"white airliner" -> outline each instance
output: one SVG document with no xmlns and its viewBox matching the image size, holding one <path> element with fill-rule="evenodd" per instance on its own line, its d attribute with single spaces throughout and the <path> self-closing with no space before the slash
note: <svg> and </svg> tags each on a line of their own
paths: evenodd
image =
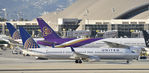
<svg viewBox="0 0 149 73">
<path fill-rule="evenodd" d="M 75 48 L 76 51 L 70 49 L 73 49 L 69 47 L 65 47 L 67 48 L 38 48 L 34 49 L 32 48 L 27 51 L 29 51 L 31 55 L 36 56 L 38 58 L 42 58 L 57 59 L 70 59 L 75 60 L 75 63 L 82 63 L 82 61 L 85 62 L 97 62 L 101 60 L 99 59 L 114 59 L 123 60 L 127 60 L 127 63 L 130 63 L 128 62 L 134 59 L 138 59 L 140 54 L 140 48 L 135 49 L 137 48 Z"/>
<path fill-rule="evenodd" d="M 25 53 L 26 52 L 31 55 L 35 56 L 39 58 L 43 58 L 58 59 L 70 59 L 75 60 L 75 63 L 82 63 L 82 61 L 85 62 L 93 62 L 100 61 L 100 59 L 112 59 L 127 60 L 127 63 L 130 63 L 128 62 L 134 59 L 138 59 L 139 55 L 140 55 L 141 47 L 132 47 L 124 45 L 119 44 L 115 44 L 119 46 L 117 47 L 122 47 L 124 48 L 75 48 L 75 51 L 72 47 L 70 48 L 71 47 L 61 48 L 40 48 L 40 47 L 32 38 L 22 27 L 18 28 L 20 29 L 20 33 L 22 38 L 24 48 L 26 48 L 26 49 Z M 110 43 L 112 42 L 103 41 L 106 43 L 112 46 L 114 44 L 116 43 Z M 113 46 L 115 47 L 115 45 Z"/>
<path fill-rule="evenodd" d="M 9 37 L 5 35 L 0 35 L 0 47 L 2 50 L 6 50 L 6 48 L 10 47 L 10 43 L 9 39 L 8 41 Z"/>
</svg>

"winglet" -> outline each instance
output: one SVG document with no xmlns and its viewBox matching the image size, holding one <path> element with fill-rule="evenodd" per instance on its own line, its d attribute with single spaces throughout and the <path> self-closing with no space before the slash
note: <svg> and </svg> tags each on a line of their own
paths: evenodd
<svg viewBox="0 0 149 73">
<path fill-rule="evenodd" d="M 55 44 L 52 44 L 52 48 L 55 48 Z"/>
<path fill-rule="evenodd" d="M 15 39 L 20 39 L 20 34 L 16 29 L 11 23 L 6 23 L 7 25 L 7 27 L 12 38 Z"/>
<path fill-rule="evenodd" d="M 70 47 L 72 52 L 74 52 L 76 51 L 72 48 L 74 47 Z"/>
<path fill-rule="evenodd" d="M 145 41 L 146 47 L 149 47 L 149 35 L 145 30 L 141 31 L 143 32 L 144 39 Z"/>
<path fill-rule="evenodd" d="M 30 35 L 24 28 L 20 27 L 20 29 L 19 27 L 20 33 L 22 40 L 24 48 L 28 49 L 29 48 L 41 48 L 39 46 L 33 39 Z"/>
<path fill-rule="evenodd" d="M 43 36 L 45 39 L 45 40 L 50 39 L 61 39 L 61 37 L 57 35 L 55 31 L 41 18 L 37 18 L 38 23 L 41 29 Z"/>
</svg>

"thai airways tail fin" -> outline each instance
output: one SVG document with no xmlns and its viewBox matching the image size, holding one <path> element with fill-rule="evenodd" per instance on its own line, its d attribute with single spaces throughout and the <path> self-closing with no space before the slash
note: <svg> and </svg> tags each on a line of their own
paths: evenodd
<svg viewBox="0 0 149 73">
<path fill-rule="evenodd" d="M 43 36 L 45 39 L 45 40 L 50 39 L 61 39 L 61 37 L 57 35 L 55 31 L 41 18 L 37 18 L 38 23 L 41 29 Z"/>
<path fill-rule="evenodd" d="M 13 39 L 20 39 L 20 34 L 16 29 L 11 23 L 6 23 L 7 25 L 7 27 L 12 38 Z"/>
<path fill-rule="evenodd" d="M 31 36 L 24 28 L 20 27 L 19 30 L 20 30 L 20 34 L 22 39 L 23 45 L 25 49 L 32 48 L 40 48 L 40 46 L 35 42 Z"/>
<path fill-rule="evenodd" d="M 144 39 L 145 41 L 146 47 L 149 47 L 149 35 L 145 30 L 141 31 L 143 32 Z"/>
</svg>

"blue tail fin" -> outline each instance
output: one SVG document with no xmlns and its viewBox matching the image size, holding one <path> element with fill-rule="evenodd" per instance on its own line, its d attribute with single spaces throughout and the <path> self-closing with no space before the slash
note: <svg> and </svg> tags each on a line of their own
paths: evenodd
<svg viewBox="0 0 149 73">
<path fill-rule="evenodd" d="M 20 34 L 19 33 L 14 26 L 10 23 L 6 23 L 7 25 L 7 27 L 12 38 L 15 39 L 20 39 Z"/>
<path fill-rule="evenodd" d="M 20 33 L 22 40 L 24 48 L 28 49 L 29 48 L 41 48 L 39 46 L 33 39 L 27 31 L 25 31 L 25 29 L 21 27 L 19 28 L 20 32 Z"/>
<path fill-rule="evenodd" d="M 43 36 L 45 39 L 45 40 L 50 39 L 61 39 L 61 37 L 59 37 L 53 29 L 41 18 L 37 18 L 38 23 L 41 29 Z"/>
<path fill-rule="evenodd" d="M 141 31 L 143 32 L 144 39 L 145 41 L 146 47 L 149 47 L 149 35 L 145 30 Z"/>
</svg>

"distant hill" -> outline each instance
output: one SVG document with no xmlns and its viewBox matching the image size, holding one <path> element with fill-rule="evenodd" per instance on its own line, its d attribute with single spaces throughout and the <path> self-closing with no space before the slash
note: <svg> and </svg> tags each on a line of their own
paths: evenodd
<svg viewBox="0 0 149 73">
<path fill-rule="evenodd" d="M 8 16 L 7 18 L 10 19 L 14 19 L 18 20 L 18 18 L 22 18 L 31 20 L 37 17 L 42 15 L 43 14 L 50 12 L 56 11 L 60 11 L 72 4 L 75 0 L 1 0 L 0 5 L 0 16 L 3 17 L 4 17 L 4 12 L 2 10 L 3 8 L 7 8 L 6 9 Z"/>
</svg>

